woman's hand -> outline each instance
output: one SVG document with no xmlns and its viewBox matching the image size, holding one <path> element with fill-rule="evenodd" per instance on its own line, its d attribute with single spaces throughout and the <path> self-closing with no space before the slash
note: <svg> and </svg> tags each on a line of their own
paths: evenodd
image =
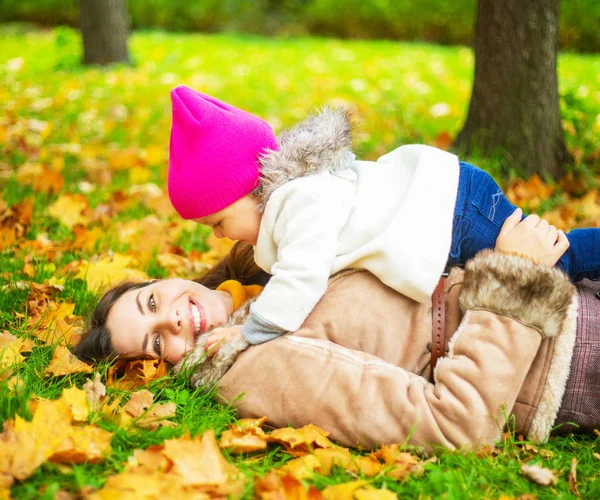
<svg viewBox="0 0 600 500">
<path fill-rule="evenodd" d="M 236 340 L 239 340 L 243 338 L 242 331 L 242 324 L 229 327 L 215 328 L 206 339 L 205 348 L 208 357 L 212 357 L 217 353 L 222 344 Z"/>
<path fill-rule="evenodd" d="M 530 215 L 521 221 L 522 215 L 522 210 L 518 208 L 505 221 L 496 242 L 495 250 L 528 258 L 538 263 L 553 266 L 569 247 L 569 242 L 563 230 L 558 230 L 547 222 L 536 215 Z"/>
</svg>

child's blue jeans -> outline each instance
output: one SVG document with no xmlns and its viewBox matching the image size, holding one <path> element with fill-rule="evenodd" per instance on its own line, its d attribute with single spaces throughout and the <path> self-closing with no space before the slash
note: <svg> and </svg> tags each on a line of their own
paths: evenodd
<svg viewBox="0 0 600 500">
<path fill-rule="evenodd" d="M 463 264 L 483 248 L 494 248 L 496 239 L 505 220 L 516 208 L 506 197 L 492 177 L 483 170 L 464 162 L 460 162 L 459 184 L 454 214 L 452 243 L 448 262 L 449 266 Z M 593 279 L 600 279 L 600 228 L 588 228 L 586 229 L 576 229 L 566 234 L 571 245 L 556 265 L 568 274 L 573 282 L 586 278 Z"/>
</svg>

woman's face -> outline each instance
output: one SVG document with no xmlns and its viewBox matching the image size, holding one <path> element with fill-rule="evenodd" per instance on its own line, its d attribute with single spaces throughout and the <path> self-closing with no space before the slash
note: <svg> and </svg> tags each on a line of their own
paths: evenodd
<svg viewBox="0 0 600 500">
<path fill-rule="evenodd" d="M 232 300 L 222 292 L 214 291 L 192 281 L 180 279 L 158 280 L 142 288 L 130 290 L 121 296 L 113 305 L 108 315 L 106 325 L 111 334 L 111 339 L 116 355 L 127 358 L 163 358 L 174 364 L 194 347 L 196 338 L 202 333 L 226 322 L 232 311 Z"/>
</svg>

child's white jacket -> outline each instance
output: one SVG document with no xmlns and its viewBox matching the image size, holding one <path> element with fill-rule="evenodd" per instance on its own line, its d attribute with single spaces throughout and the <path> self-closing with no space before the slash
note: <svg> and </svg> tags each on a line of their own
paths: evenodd
<svg viewBox="0 0 600 500">
<path fill-rule="evenodd" d="M 260 343 L 284 331 L 296 331 L 325 292 L 330 275 L 347 268 L 366 268 L 388 286 L 420 303 L 430 297 L 446 264 L 451 243 L 454 206 L 457 193 L 459 165 L 455 155 L 425 145 L 408 145 L 397 148 L 374 162 L 357 160 L 349 151 L 350 127 L 347 115 L 343 110 L 326 110 L 279 136 L 280 151 L 267 154 L 262 160 L 264 210 L 255 251 L 256 264 L 273 276 L 252 308 L 252 314 L 243 332 L 250 343 Z"/>
</svg>

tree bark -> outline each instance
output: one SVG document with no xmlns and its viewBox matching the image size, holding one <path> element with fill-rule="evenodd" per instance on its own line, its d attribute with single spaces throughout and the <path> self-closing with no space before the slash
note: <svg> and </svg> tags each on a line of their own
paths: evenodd
<svg viewBox="0 0 600 500">
<path fill-rule="evenodd" d="M 127 43 L 129 31 L 129 21 L 127 9 L 127 0 L 80 0 L 80 25 L 82 34 L 84 50 L 84 64 L 94 64 L 105 65 L 118 62 L 129 62 Z"/>
<path fill-rule="evenodd" d="M 509 164 L 524 175 L 545 174 L 557 179 L 565 174 L 564 166 L 572 160 L 565 145 L 559 106 L 557 63 L 560 0 L 479 0 L 475 28 L 475 68 L 473 89 L 467 119 L 454 144 L 458 151 L 488 155 L 503 154 Z"/>
</svg>

